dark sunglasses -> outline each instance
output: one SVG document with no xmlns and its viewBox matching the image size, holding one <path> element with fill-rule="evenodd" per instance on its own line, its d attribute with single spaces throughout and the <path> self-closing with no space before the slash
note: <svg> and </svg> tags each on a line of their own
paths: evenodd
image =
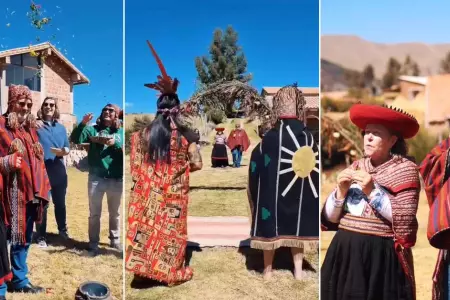
<svg viewBox="0 0 450 300">
<path fill-rule="evenodd" d="M 44 102 L 43 107 L 48 107 L 48 106 L 52 108 L 56 105 L 53 103 L 45 103 Z"/>
<path fill-rule="evenodd" d="M 32 108 L 33 103 L 32 105 L 32 103 L 22 102 L 18 102 L 19 106 L 23 107 L 27 106 L 27 108 Z"/>
<path fill-rule="evenodd" d="M 103 112 L 107 112 L 107 110 L 110 114 L 111 113 L 115 112 L 115 110 L 111 108 L 105 108 L 101 111 Z"/>
</svg>

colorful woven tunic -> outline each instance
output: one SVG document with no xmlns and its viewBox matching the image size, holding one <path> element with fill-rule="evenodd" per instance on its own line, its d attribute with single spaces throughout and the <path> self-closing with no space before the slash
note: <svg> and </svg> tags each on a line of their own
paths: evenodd
<svg viewBox="0 0 450 300">
<path fill-rule="evenodd" d="M 423 161 L 420 167 L 420 172 L 423 178 L 427 197 L 430 208 L 427 231 L 427 236 L 431 245 L 436 248 L 440 249 L 433 277 L 432 300 L 447 300 L 450 293 L 449 275 L 450 263 L 449 253 L 450 245 L 450 184 L 449 180 L 450 172 L 450 162 L 449 157 L 450 151 L 450 139 L 446 139 L 445 141 L 433 148 Z"/>
<path fill-rule="evenodd" d="M 249 173 L 249 184 L 248 189 L 250 205 L 252 212 L 251 241 L 251 247 L 256 249 L 269 250 L 276 249 L 280 247 L 294 247 L 317 251 L 319 235 L 319 229 L 317 225 L 319 221 L 318 172 L 318 149 L 313 137 L 301 121 L 294 119 L 281 119 L 264 137 L 262 141 L 252 152 Z"/>
<path fill-rule="evenodd" d="M 147 147 L 144 143 L 144 132 L 133 133 L 131 140 L 131 173 L 134 184 L 131 194 L 129 206 L 128 227 L 126 242 L 126 269 L 138 275 L 172 285 L 181 283 L 190 280 L 193 275 L 191 268 L 184 267 L 185 253 L 187 242 L 187 215 L 189 184 L 188 140 L 183 136 L 178 137 L 178 130 L 172 130 L 170 145 L 170 165 L 164 162 L 152 163 L 148 162 L 146 151 Z M 181 147 L 177 146 L 179 137 L 181 141 Z"/>
<path fill-rule="evenodd" d="M 411 247 L 415 245 L 418 226 L 416 217 L 420 188 L 419 176 L 415 164 L 405 158 L 396 156 L 379 166 L 375 167 L 370 163 L 370 158 L 365 158 L 355 162 L 350 169 L 364 171 L 370 174 L 375 184 L 377 195 L 373 196 L 371 201 L 353 185 L 344 201 L 334 200 L 335 210 L 340 211 L 337 221 L 331 221 L 331 214 L 327 212 L 326 207 L 331 198 L 329 198 L 322 212 L 322 230 L 338 230 L 327 252 L 321 271 L 321 297 L 328 300 L 359 299 L 415 299 L 415 284 L 413 262 Z M 382 209 L 386 201 L 390 204 L 390 209 Z M 388 211 L 388 215 L 382 213 Z"/>
</svg>

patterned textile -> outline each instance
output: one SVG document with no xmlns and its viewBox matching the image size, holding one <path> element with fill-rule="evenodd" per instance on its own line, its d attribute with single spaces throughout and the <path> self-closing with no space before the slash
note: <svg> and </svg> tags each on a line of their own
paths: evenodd
<svg viewBox="0 0 450 300">
<path fill-rule="evenodd" d="M 445 257 L 448 253 L 448 249 L 450 249 L 450 210 L 449 206 L 450 200 L 450 183 L 448 179 L 450 171 L 449 165 L 450 143 L 450 139 L 446 139 L 440 144 L 433 148 L 423 161 L 420 166 L 419 170 L 424 180 L 425 190 L 430 208 L 427 231 L 427 236 L 431 245 L 436 248 L 440 249 L 433 277 L 433 300 L 444 300 L 444 286 L 448 286 L 448 282 L 444 282 L 445 267 L 447 264 Z"/>
<path fill-rule="evenodd" d="M 181 137 L 182 145 L 178 148 L 178 130 L 172 130 L 170 150 L 171 160 L 171 165 L 164 162 L 152 163 L 147 161 L 146 146 L 143 142 L 144 132 L 133 133 L 131 140 L 131 174 L 135 184 L 132 190 L 129 206 L 128 227 L 126 242 L 126 256 L 125 261 L 126 269 L 138 275 L 163 282 L 169 285 L 174 285 L 190 280 L 193 275 L 192 269 L 184 266 L 185 253 L 187 242 L 187 215 L 189 184 L 188 142 L 185 137 Z"/>
<path fill-rule="evenodd" d="M 26 86 L 22 85 L 10 85 L 9 87 L 9 91 L 8 104 L 10 104 L 20 99 L 27 99 L 32 100 L 32 97 L 30 89 Z"/>
<path fill-rule="evenodd" d="M 5 117 L 1 115 L 0 120 L 0 157 L 5 157 L 11 154 L 18 153 L 23 157 L 21 169 L 17 172 L 11 172 L 2 174 L 6 189 L 4 191 L 2 204 L 5 214 L 5 223 L 11 226 L 11 239 L 13 244 L 25 244 L 26 216 L 26 204 L 30 202 L 36 202 L 36 199 L 40 200 L 38 215 L 38 222 L 40 222 L 42 216 L 43 208 L 48 202 L 48 194 L 50 190 L 50 185 L 43 159 L 43 150 L 41 145 L 39 144 L 36 130 L 27 126 L 22 126 L 17 129 L 13 129 L 7 126 L 7 121 Z"/>
<path fill-rule="evenodd" d="M 417 212 L 420 189 L 420 183 L 416 165 L 405 158 L 396 156 L 378 167 L 371 166 L 370 158 L 364 158 L 357 161 L 351 166 L 352 169 L 365 171 L 371 175 L 375 183 L 382 187 L 388 194 L 391 201 L 393 222 L 392 225 L 393 238 L 395 242 L 395 247 L 400 261 L 406 274 L 411 282 L 415 292 L 415 284 L 412 253 L 410 248 L 414 246 L 417 236 L 418 224 L 416 216 Z M 341 224 L 348 230 L 363 233 L 367 233 L 382 236 L 389 233 L 386 228 L 379 232 L 381 224 L 387 222 L 375 212 L 381 222 L 367 222 L 370 220 L 360 220 L 356 217 L 352 217 L 345 214 L 341 220 Z M 321 221 L 323 230 L 336 230 L 342 225 L 332 223 L 326 220 L 322 211 L 322 216 Z"/>
<path fill-rule="evenodd" d="M 230 135 L 229 135 L 227 143 L 228 147 L 232 150 L 237 147 L 240 146 L 242 147 L 242 151 L 247 151 L 250 145 L 250 141 L 244 129 L 236 129 L 232 131 L 231 131 Z"/>
<path fill-rule="evenodd" d="M 225 135 L 224 134 L 218 135 L 218 133 L 215 137 L 215 144 L 219 144 L 226 145 L 227 143 L 227 139 Z"/>
<path fill-rule="evenodd" d="M 302 248 L 306 251 L 317 251 L 319 235 L 318 223 L 319 193 L 318 147 L 311 134 L 301 121 L 293 119 L 279 121 L 274 128 L 267 132 L 262 141 L 252 152 L 249 173 L 248 194 L 252 213 L 251 238 L 251 247 L 256 249 L 269 250 L 281 247 L 293 247 Z"/>
</svg>

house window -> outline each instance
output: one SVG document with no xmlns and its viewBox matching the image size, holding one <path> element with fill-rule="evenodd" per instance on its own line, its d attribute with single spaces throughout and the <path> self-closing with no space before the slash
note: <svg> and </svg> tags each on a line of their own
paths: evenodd
<svg viewBox="0 0 450 300">
<path fill-rule="evenodd" d="M 31 56 L 30 54 L 23 54 L 19 55 L 15 55 L 11 57 L 11 64 L 8 65 L 6 69 L 6 85 L 9 86 L 12 84 L 19 85 L 25 85 L 29 87 L 33 91 L 41 91 L 41 78 L 38 72 L 39 70 L 38 66 L 40 65 L 40 58 Z"/>
<path fill-rule="evenodd" d="M 408 97 L 410 101 L 413 101 L 420 92 L 419 90 L 410 90 L 409 93 L 409 97 Z"/>
</svg>

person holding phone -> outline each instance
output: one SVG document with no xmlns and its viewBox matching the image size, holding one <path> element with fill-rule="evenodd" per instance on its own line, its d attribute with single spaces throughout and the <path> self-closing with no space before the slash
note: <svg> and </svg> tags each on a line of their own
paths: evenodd
<svg viewBox="0 0 450 300">
<path fill-rule="evenodd" d="M 55 216 L 60 238 L 67 241 L 69 238 L 66 219 L 66 194 L 68 183 L 66 168 L 63 157 L 69 154 L 69 143 L 66 128 L 58 122 L 60 115 L 58 104 L 58 99 L 53 97 L 46 97 L 43 102 L 40 109 L 37 114 L 38 118 L 37 124 L 39 140 L 44 150 L 44 160 L 51 186 L 51 197 L 54 204 Z M 48 204 L 44 209 L 42 224 L 36 224 L 37 240 L 39 247 L 43 248 L 47 247 L 46 233 L 47 225 L 47 216 Z"/>
<path fill-rule="evenodd" d="M 89 221 L 89 256 L 96 256 L 99 252 L 100 228 L 100 222 L 103 198 L 106 193 L 109 213 L 109 231 L 110 247 L 122 251 L 122 246 L 120 240 L 120 209 L 123 187 L 122 188 L 123 176 L 123 131 L 119 117 L 120 109 L 117 105 L 111 104 L 107 104 L 102 110 L 101 114 L 94 126 L 87 125 L 93 118 L 93 114 L 89 113 L 85 115 L 80 123 L 73 131 L 70 138 L 75 144 L 89 143 L 88 158 L 89 170 L 88 185 L 89 207 L 90 212 Z"/>
</svg>

